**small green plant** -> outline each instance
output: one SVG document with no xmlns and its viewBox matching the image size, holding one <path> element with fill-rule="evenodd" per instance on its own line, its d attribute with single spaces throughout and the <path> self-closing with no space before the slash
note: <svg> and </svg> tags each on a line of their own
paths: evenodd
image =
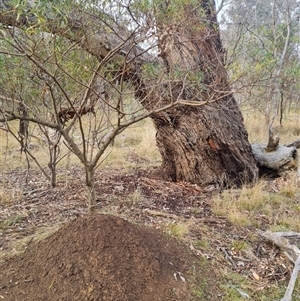
<svg viewBox="0 0 300 301">
<path fill-rule="evenodd" d="M 195 247 L 200 249 L 204 249 L 204 250 L 209 248 L 210 244 L 209 240 L 205 239 L 203 239 L 196 241 L 195 246 Z"/>
</svg>

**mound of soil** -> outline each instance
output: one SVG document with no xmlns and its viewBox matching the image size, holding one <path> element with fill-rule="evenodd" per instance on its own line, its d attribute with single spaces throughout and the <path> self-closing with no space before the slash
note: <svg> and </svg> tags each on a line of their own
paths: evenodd
<svg viewBox="0 0 300 301">
<path fill-rule="evenodd" d="M 204 263 L 199 264 L 199 260 L 188 252 L 184 246 L 159 233 L 154 229 L 134 225 L 120 218 L 113 216 L 96 214 L 77 218 L 69 223 L 47 239 L 31 248 L 21 255 L 6 262 L 1 265 L 0 296 L 2 300 L 62 301 L 89 300 L 129 301 L 208 300 L 218 300 L 217 295 L 214 291 L 214 283 L 205 277 L 214 278 L 212 270 Z M 201 276 L 201 283 L 195 284 L 197 274 Z M 196 292 L 199 297 L 195 297 Z"/>
</svg>

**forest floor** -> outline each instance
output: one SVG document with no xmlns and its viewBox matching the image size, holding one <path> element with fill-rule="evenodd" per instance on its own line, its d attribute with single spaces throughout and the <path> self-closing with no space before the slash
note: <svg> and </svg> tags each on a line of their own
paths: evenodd
<svg viewBox="0 0 300 301">
<path fill-rule="evenodd" d="M 137 168 L 128 170 L 104 169 L 97 171 L 96 180 L 97 214 L 88 216 L 83 172 L 81 168 L 74 166 L 66 171 L 59 171 L 57 188 L 50 189 L 39 171 L 27 173 L 25 169 L 17 169 L 2 173 L 1 184 L 4 188 L 0 205 L 0 267 L 3 278 L 0 282 L 0 299 L 8 300 L 121 300 L 226 300 L 276 300 L 283 296 L 293 265 L 282 252 L 257 234 L 257 229 L 266 230 L 273 226 L 273 221 L 263 214 L 257 214 L 254 218 L 256 223 L 238 224 L 219 214 L 214 204 L 219 199 L 218 192 L 211 187 L 202 188 L 193 184 L 168 182 L 161 179 L 158 167 L 146 168 Z M 280 179 L 265 182 L 271 190 L 280 186 Z M 299 282 L 294 292 L 295 300 L 300 300 Z M 190 271 L 194 261 L 202 262 L 196 270 Z M 142 225 L 155 230 L 151 232 L 135 225 Z M 197 280 L 197 276 L 202 278 L 202 282 Z M 186 284 L 190 285 L 188 294 Z M 106 215 L 113 215 L 108 220 Z M 159 263 L 155 266 L 156 259 Z"/>
</svg>

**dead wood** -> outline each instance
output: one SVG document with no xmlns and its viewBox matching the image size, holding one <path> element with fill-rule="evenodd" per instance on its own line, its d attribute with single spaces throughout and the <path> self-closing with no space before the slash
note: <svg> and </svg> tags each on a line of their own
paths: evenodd
<svg viewBox="0 0 300 301">
<path fill-rule="evenodd" d="M 295 245 L 290 243 L 289 239 L 294 238 L 300 241 L 300 233 L 292 232 L 277 232 L 273 233 L 269 231 L 264 232 L 258 229 L 258 234 L 263 237 L 270 241 L 279 247 L 287 256 L 294 264 L 294 268 L 292 272 L 291 277 L 284 296 L 280 301 L 292 301 L 292 295 L 300 268 L 300 252 L 299 248 Z"/>
<path fill-rule="evenodd" d="M 145 213 L 153 216 L 157 216 L 173 220 L 185 220 L 185 219 L 175 214 L 173 214 L 166 212 L 159 211 L 155 210 L 147 209 L 143 209 L 143 213 Z"/>
<path fill-rule="evenodd" d="M 64 124 L 65 123 L 71 119 L 73 119 L 75 115 L 79 116 L 80 117 L 89 113 L 91 113 L 95 114 L 94 107 L 92 106 L 84 106 L 80 108 L 61 108 L 59 112 L 58 111 L 58 116 L 60 120 L 60 122 Z"/>
<path fill-rule="evenodd" d="M 274 135 L 273 127 L 270 127 L 269 130 L 268 144 L 251 144 L 253 154 L 258 163 L 258 165 L 262 174 L 271 174 L 275 172 L 278 176 L 282 171 L 299 168 L 298 169 L 300 172 L 299 160 L 297 150 L 297 148 L 300 148 L 300 139 L 288 144 L 284 145 L 279 145 L 279 137 Z"/>
<path fill-rule="evenodd" d="M 264 232 L 260 230 L 258 230 L 258 234 L 263 237 L 270 241 L 282 249 L 288 257 L 292 262 L 296 262 L 296 261 L 300 254 L 300 250 L 299 249 L 295 244 L 291 244 L 290 241 L 291 240 L 300 242 L 300 233 L 289 231 L 291 232 L 273 232 L 275 233 L 268 231 Z"/>
<path fill-rule="evenodd" d="M 264 144 L 252 144 L 252 152 L 257 161 L 259 166 L 261 169 L 266 168 L 279 172 L 279 173 L 285 170 L 293 169 L 297 167 L 297 150 L 295 146 L 290 147 L 282 145 L 278 145 L 273 151 L 268 150 L 268 145 Z"/>
<path fill-rule="evenodd" d="M 287 147 L 291 147 L 300 148 L 300 139 L 297 140 L 289 144 L 284 145 Z"/>
<path fill-rule="evenodd" d="M 288 144 L 283 145 L 279 145 L 279 137 L 274 135 L 273 129 L 270 126 L 269 131 L 268 144 L 251 144 L 253 154 L 258 163 L 260 170 L 263 174 L 267 173 L 271 173 L 275 171 L 278 175 L 283 171 L 293 169 L 298 169 L 298 173 L 300 176 L 300 169 L 299 158 L 297 150 L 300 146 L 300 139 Z"/>
<path fill-rule="evenodd" d="M 295 285 L 295 281 L 296 283 L 297 276 L 300 270 L 300 254 L 298 258 L 295 263 L 295 264 L 290 280 L 284 296 L 281 300 L 282 301 L 292 301 L 292 295 Z"/>
<path fill-rule="evenodd" d="M 274 136 L 274 133 L 272 128 L 269 128 L 269 138 L 268 143 L 265 149 L 266 152 L 271 152 L 276 151 L 279 145 L 279 138 L 278 136 Z"/>
</svg>

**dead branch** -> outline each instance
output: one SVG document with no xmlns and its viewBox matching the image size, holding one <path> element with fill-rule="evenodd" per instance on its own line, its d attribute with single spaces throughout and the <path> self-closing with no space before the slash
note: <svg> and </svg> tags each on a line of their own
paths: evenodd
<svg viewBox="0 0 300 301">
<path fill-rule="evenodd" d="M 279 301 L 292 301 L 292 295 L 300 268 L 300 252 L 299 248 L 295 245 L 290 243 L 289 239 L 295 239 L 300 241 L 300 233 L 294 232 L 277 232 L 273 233 L 269 231 L 264 232 L 258 229 L 258 234 L 263 237 L 270 241 L 276 245 L 281 248 L 281 249 L 294 264 L 294 268 L 288 285 L 284 297 Z"/>
<path fill-rule="evenodd" d="M 297 149 L 294 147 L 289 147 L 282 145 L 277 145 L 276 149 L 270 152 L 270 148 L 264 144 L 251 144 L 252 152 L 260 166 L 268 168 L 278 172 L 291 169 L 297 167 Z"/>
<path fill-rule="evenodd" d="M 265 149 L 266 152 L 271 152 L 276 151 L 279 145 L 279 138 L 278 136 L 274 136 L 274 133 L 272 128 L 270 126 L 269 131 L 269 138 L 267 146 Z"/>
<path fill-rule="evenodd" d="M 159 211 L 148 209 L 143 209 L 142 212 L 148 214 L 155 216 L 157 216 L 170 219 L 175 220 L 184 220 L 186 219 L 182 218 L 179 216 L 178 215 L 165 212 Z"/>
<path fill-rule="evenodd" d="M 300 155 L 298 154 L 298 150 L 300 147 L 300 139 L 290 143 L 283 145 L 279 145 L 279 137 L 274 136 L 273 131 L 270 127 L 269 133 L 269 137 L 268 144 L 251 144 L 252 152 L 256 159 L 261 170 L 262 174 L 268 173 L 271 174 L 275 172 L 276 175 L 280 175 L 284 171 L 289 170 L 293 170 L 297 169 L 297 177 L 300 177 Z"/>
<path fill-rule="evenodd" d="M 299 273 L 300 269 L 300 254 L 298 258 L 295 263 L 295 264 L 290 280 L 284 296 L 281 300 L 282 301 L 292 301 L 292 295 L 295 285 L 298 273 Z"/>
<path fill-rule="evenodd" d="M 289 144 L 284 145 L 287 147 L 291 147 L 300 148 L 300 139 L 297 140 Z"/>
<path fill-rule="evenodd" d="M 263 237 L 270 241 L 282 249 L 284 252 L 292 262 L 296 262 L 297 259 L 300 255 L 300 251 L 297 246 L 293 244 L 294 245 L 290 244 L 289 238 L 290 239 L 295 239 L 300 241 L 300 233 L 289 231 L 291 232 L 273 232 L 275 233 L 268 231 L 264 232 L 260 230 L 258 230 L 258 234 Z"/>
<path fill-rule="evenodd" d="M 95 114 L 94 106 L 86 107 L 88 106 L 84 106 L 81 108 L 61 108 L 59 112 L 58 111 L 58 116 L 60 120 L 61 123 L 64 124 L 71 119 L 73 119 L 75 115 L 79 116 L 80 117 L 89 113 L 91 113 Z"/>
<path fill-rule="evenodd" d="M 18 133 L 20 138 L 21 152 L 26 151 L 28 142 L 28 133 L 29 121 L 22 119 L 20 119 L 19 122 L 19 133 Z M 19 113 L 20 115 L 24 117 L 29 117 L 27 109 L 23 102 L 21 102 L 18 107 Z"/>
</svg>

